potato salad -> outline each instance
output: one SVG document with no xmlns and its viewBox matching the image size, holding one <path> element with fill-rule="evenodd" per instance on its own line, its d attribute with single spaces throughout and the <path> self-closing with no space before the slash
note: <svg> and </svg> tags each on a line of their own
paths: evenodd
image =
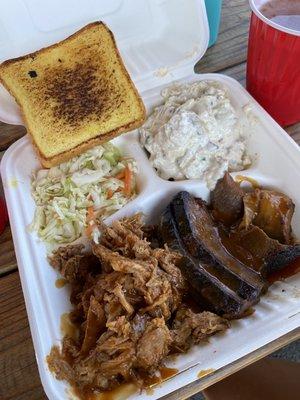
<svg viewBox="0 0 300 400">
<path fill-rule="evenodd" d="M 163 90 L 161 94 L 163 100 L 163 104 L 155 108 L 148 118 L 146 122 L 140 130 L 140 142 L 149 153 L 150 162 L 162 178 L 178 180 L 187 179 L 201 179 L 205 181 L 209 189 L 213 189 L 217 180 L 222 177 L 227 170 L 232 171 L 242 170 L 251 163 L 246 147 L 246 132 L 248 127 L 247 118 L 238 115 L 224 87 L 214 81 L 199 81 L 193 83 L 173 85 Z"/>
</svg>

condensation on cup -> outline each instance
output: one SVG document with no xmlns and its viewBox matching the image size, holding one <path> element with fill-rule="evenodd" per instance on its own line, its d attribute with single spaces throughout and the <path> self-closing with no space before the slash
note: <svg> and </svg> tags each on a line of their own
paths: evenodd
<svg viewBox="0 0 300 400">
<path fill-rule="evenodd" d="M 300 0 L 250 0 L 250 4 L 252 11 L 250 26 L 248 47 L 247 70 L 247 89 L 253 96 L 271 115 L 281 126 L 287 126 L 300 121 Z"/>
</svg>

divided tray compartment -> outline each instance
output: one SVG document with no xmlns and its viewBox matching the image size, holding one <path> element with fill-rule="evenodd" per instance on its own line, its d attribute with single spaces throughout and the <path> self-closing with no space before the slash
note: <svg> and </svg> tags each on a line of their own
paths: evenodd
<svg viewBox="0 0 300 400">
<path fill-rule="evenodd" d="M 45 359 L 52 346 L 61 342 L 60 321 L 61 315 L 71 309 L 68 286 L 57 289 L 54 284 L 59 274 L 51 268 L 47 261 L 45 245 L 33 234 L 28 233 L 27 226 L 32 221 L 35 205 L 30 193 L 30 180 L 32 171 L 41 167 L 29 140 L 26 136 L 17 142 L 5 153 L 1 163 L 1 171 L 19 269 L 40 375 L 46 394 L 50 400 L 64 399 L 69 390 L 68 384 L 56 380 L 48 370 Z M 208 342 L 194 347 L 186 354 L 179 356 L 168 365 L 179 370 L 178 374 L 154 389 L 153 394 L 137 393 L 130 398 L 153 400 L 172 392 L 196 380 L 198 372 L 209 369 L 217 370 L 246 355 L 300 326 L 300 273 L 284 281 L 273 284 L 269 291 L 255 307 L 255 313 L 249 317 L 231 322 L 233 327 L 223 334 L 214 335 Z M 193 74 L 182 81 L 209 80 L 219 81 L 226 87 L 236 110 L 241 113 L 244 106 L 251 105 L 253 117 L 258 119 L 249 132 L 249 153 L 256 156 L 254 162 L 249 169 L 235 173 L 253 177 L 264 187 L 277 189 L 289 195 L 295 203 L 296 211 L 293 220 L 293 228 L 296 236 L 300 238 L 300 186 L 296 184 L 300 179 L 300 152 L 298 147 L 289 137 L 235 80 L 222 75 L 212 74 L 197 75 Z M 138 141 L 138 130 L 121 136 L 113 141 L 124 153 L 136 158 L 139 170 L 137 178 L 138 194 L 136 198 L 106 220 L 107 224 L 114 220 L 142 211 L 149 222 L 155 222 L 163 209 L 177 192 L 185 190 L 206 200 L 209 198 L 209 190 L 201 180 L 187 180 L 171 182 L 161 179 L 148 161 L 146 153 Z M 149 114 L 153 106 L 159 104 L 162 86 L 145 91 L 142 96 Z"/>
</svg>

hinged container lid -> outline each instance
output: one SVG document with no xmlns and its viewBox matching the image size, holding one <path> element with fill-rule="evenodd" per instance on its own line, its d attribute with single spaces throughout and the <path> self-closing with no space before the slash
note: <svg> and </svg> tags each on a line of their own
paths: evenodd
<svg viewBox="0 0 300 400">
<path fill-rule="evenodd" d="M 11 0 L 7 2 L 2 1 L 0 19 L 0 61 L 24 55 L 57 42 L 65 38 L 90 22 L 101 20 L 105 22 L 115 35 L 118 47 L 131 77 L 141 92 L 166 82 L 170 82 L 188 75 L 192 73 L 194 65 L 204 54 L 208 46 L 209 32 L 204 0 L 68 0 Z M 13 99 L 0 84 L 0 120 L 14 124 L 23 124 L 19 108 Z"/>
</svg>

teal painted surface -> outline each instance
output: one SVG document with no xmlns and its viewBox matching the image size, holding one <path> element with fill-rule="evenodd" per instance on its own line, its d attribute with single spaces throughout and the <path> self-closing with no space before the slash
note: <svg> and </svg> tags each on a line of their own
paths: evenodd
<svg viewBox="0 0 300 400">
<path fill-rule="evenodd" d="M 218 36 L 220 23 L 221 16 L 221 12 L 222 0 L 205 0 L 206 7 L 209 25 L 210 30 L 210 34 L 209 47 L 213 45 L 216 41 Z"/>
</svg>

